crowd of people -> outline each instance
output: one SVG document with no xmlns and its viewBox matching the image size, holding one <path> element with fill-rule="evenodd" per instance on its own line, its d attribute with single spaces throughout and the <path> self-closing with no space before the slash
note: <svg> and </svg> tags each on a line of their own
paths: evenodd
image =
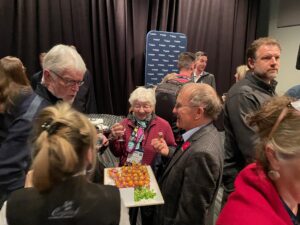
<svg viewBox="0 0 300 225">
<path fill-rule="evenodd" d="M 42 70 L 28 79 L 25 67 L 19 58 L 8 56 L 0 60 L 0 224 L 14 225 L 31 224 L 93 224 L 192 225 L 278 224 L 295 225 L 300 224 L 300 212 L 298 208 L 300 201 L 299 153 L 300 101 L 288 91 L 286 96 L 277 96 L 275 89 L 280 64 L 281 46 L 274 38 L 264 37 L 253 41 L 247 51 L 245 65 L 238 66 L 235 73 L 236 82 L 221 99 L 216 92 L 215 75 L 205 71 L 208 57 L 204 51 L 181 53 L 178 58 L 178 73 L 168 74 L 156 88 L 136 87 L 129 96 L 129 111 L 127 117 L 110 127 L 110 133 L 103 139 L 107 148 L 119 161 L 118 166 L 137 164 L 151 165 L 165 203 L 160 205 L 126 208 L 118 188 L 97 183 L 93 178 L 99 166 L 97 158 L 99 135 L 85 114 L 97 112 L 92 77 L 75 47 L 59 44 L 40 56 Z M 216 216 L 215 204 L 220 187 L 223 191 L 221 215 Z M 214 122 L 224 114 L 224 141 Z"/>
</svg>

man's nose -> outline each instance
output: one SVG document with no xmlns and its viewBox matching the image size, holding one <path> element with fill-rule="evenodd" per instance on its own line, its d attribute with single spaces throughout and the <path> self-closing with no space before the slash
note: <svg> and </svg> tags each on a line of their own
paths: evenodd
<svg viewBox="0 0 300 225">
<path fill-rule="evenodd" d="M 80 87 L 78 84 L 76 84 L 72 86 L 72 90 L 78 92 Z"/>
<path fill-rule="evenodd" d="M 174 107 L 172 111 L 172 113 L 176 115 L 177 109 L 176 111 L 176 107 Z"/>
<path fill-rule="evenodd" d="M 273 56 L 271 59 L 271 63 L 273 64 L 277 64 L 279 61 L 279 59 Z"/>
</svg>

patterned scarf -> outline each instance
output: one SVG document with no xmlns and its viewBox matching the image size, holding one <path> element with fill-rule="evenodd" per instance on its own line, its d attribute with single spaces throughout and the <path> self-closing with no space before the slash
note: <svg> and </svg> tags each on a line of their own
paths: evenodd
<svg viewBox="0 0 300 225">
<path fill-rule="evenodd" d="M 153 117 L 153 115 L 151 114 L 144 120 L 139 120 L 133 115 L 135 114 L 129 114 L 128 117 L 135 125 L 128 142 L 127 149 L 125 150 L 130 153 L 134 151 L 135 150 L 142 150 L 141 145 L 142 142 L 144 138 L 144 131 L 148 126 Z"/>
</svg>

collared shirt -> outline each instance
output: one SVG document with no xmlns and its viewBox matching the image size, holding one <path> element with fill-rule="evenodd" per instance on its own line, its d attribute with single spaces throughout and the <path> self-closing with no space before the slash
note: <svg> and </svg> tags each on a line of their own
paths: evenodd
<svg viewBox="0 0 300 225">
<path fill-rule="evenodd" d="M 182 133 L 182 137 L 185 143 L 194 133 L 195 133 L 203 127 L 209 124 L 205 124 L 200 126 L 199 126 L 191 129 L 187 131 L 183 134 Z"/>
<path fill-rule="evenodd" d="M 193 80 L 196 84 L 198 80 L 204 73 L 204 71 L 202 71 L 198 76 L 195 71 L 193 74 Z"/>
</svg>

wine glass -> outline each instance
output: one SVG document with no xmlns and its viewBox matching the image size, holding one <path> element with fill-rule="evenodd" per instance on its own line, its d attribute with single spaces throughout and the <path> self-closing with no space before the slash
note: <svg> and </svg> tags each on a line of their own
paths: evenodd
<svg viewBox="0 0 300 225">
<path fill-rule="evenodd" d="M 102 147 L 103 143 L 103 137 L 104 133 L 103 135 L 104 129 L 103 131 L 103 126 L 102 124 L 98 124 L 97 126 L 96 124 L 97 134 L 97 140 L 96 145 L 97 149 L 100 149 Z"/>
<path fill-rule="evenodd" d="M 124 127 L 123 131 L 123 135 L 119 137 L 120 138 L 116 141 L 120 142 L 124 142 L 125 141 L 123 137 L 125 133 L 126 129 Z"/>
<path fill-rule="evenodd" d="M 111 137 L 115 140 L 120 142 L 124 142 L 125 141 L 123 137 L 125 133 L 125 129 L 126 130 L 123 125 L 119 123 L 115 123 L 111 128 L 111 132 L 112 136 Z"/>
</svg>

